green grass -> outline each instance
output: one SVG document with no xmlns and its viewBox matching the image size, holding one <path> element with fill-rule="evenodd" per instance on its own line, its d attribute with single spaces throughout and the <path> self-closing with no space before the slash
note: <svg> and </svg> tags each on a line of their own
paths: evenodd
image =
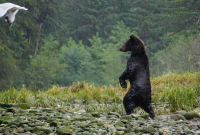
<svg viewBox="0 0 200 135">
<path fill-rule="evenodd" d="M 188 111 L 194 109 L 192 108 L 196 107 L 200 105 L 199 99 L 200 101 L 200 83 L 199 85 L 200 79 L 200 73 L 188 73 L 188 72 L 183 74 L 169 73 L 164 75 L 156 78 L 154 78 L 151 80 L 152 86 L 152 95 L 153 101 L 157 104 L 161 104 L 165 102 L 168 102 L 169 104 L 169 108 L 171 112 L 179 110 L 184 110 Z"/>
<path fill-rule="evenodd" d="M 106 112 L 113 111 L 121 113 L 125 112 L 124 108 L 122 104 L 122 100 L 128 89 L 122 89 L 119 85 L 115 86 L 109 85 L 111 86 L 106 86 L 102 85 L 97 87 L 97 86 L 83 82 L 75 82 L 74 84 L 68 87 L 60 87 L 57 85 L 52 86 L 52 88 L 46 91 L 42 91 L 38 90 L 38 91 L 27 90 L 25 85 L 22 85 L 21 89 L 16 90 L 14 87 L 8 90 L 0 92 L 0 102 L 9 103 L 27 103 L 32 106 L 37 107 L 50 107 L 55 108 L 58 104 L 64 106 L 65 101 L 73 104 L 74 100 L 80 100 L 84 101 L 85 105 L 85 110 L 92 112 L 98 111 L 99 112 Z M 185 73 L 183 74 L 170 73 L 151 79 L 152 89 L 152 102 L 156 104 L 155 111 L 158 114 L 166 113 L 170 111 L 184 110 L 189 111 L 200 105 L 200 83 L 199 85 L 200 79 L 200 73 Z M 140 109 L 136 109 L 136 111 L 141 111 L 141 113 L 145 113 Z M 161 105 L 162 107 L 157 108 Z"/>
</svg>

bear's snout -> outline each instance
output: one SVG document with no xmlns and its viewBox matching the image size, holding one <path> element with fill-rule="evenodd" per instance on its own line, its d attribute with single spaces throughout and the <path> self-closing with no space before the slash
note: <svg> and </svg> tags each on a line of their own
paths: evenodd
<svg viewBox="0 0 200 135">
<path fill-rule="evenodd" d="M 126 50 L 125 47 L 121 46 L 120 48 L 119 46 L 119 50 L 123 52 L 127 51 Z"/>
</svg>

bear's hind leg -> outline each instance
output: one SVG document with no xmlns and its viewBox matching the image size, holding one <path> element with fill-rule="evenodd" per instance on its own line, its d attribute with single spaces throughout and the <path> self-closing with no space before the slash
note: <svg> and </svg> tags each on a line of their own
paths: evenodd
<svg viewBox="0 0 200 135">
<path fill-rule="evenodd" d="M 141 106 L 143 110 L 147 112 L 148 114 L 149 112 L 150 117 L 153 118 L 155 117 L 155 114 L 151 103 L 148 103 L 144 104 Z"/>
<path fill-rule="evenodd" d="M 123 99 L 123 104 L 126 111 L 126 115 L 129 115 L 133 113 L 133 109 L 137 107 L 136 106 L 132 99 L 130 94 L 127 93 Z"/>
<path fill-rule="evenodd" d="M 128 102 L 124 103 L 124 106 L 126 111 L 126 115 L 129 115 L 133 113 L 133 109 L 135 108 L 135 104 L 133 102 L 127 103 Z"/>
</svg>

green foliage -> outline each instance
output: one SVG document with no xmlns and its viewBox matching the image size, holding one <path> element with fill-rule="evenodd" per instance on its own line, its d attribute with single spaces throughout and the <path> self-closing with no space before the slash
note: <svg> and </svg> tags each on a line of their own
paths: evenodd
<svg viewBox="0 0 200 135">
<path fill-rule="evenodd" d="M 58 26 L 55 22 L 56 18 L 53 18 L 57 15 L 59 15 L 60 9 L 60 2 L 56 1 L 47 2 L 38 0 L 31 1 L 23 0 L 10 0 L 9 2 L 11 2 L 28 8 L 28 11 L 19 11 L 16 16 L 13 26 L 9 28 L 7 23 L 5 22 L 4 17 L 0 20 L 0 26 L 1 24 L 0 33 L 1 34 L 0 41 L 1 39 L 0 48 L 0 58 L 1 56 L 0 65 L 0 89 L 7 89 L 11 86 L 19 87 L 25 83 L 29 86 L 30 79 L 27 79 L 31 70 L 29 69 L 30 65 L 30 57 L 28 56 L 33 56 L 35 51 L 36 41 L 40 38 L 44 38 L 50 34 L 54 32 L 51 32 L 57 28 L 59 30 Z M 42 24 L 41 36 L 39 38 L 39 25 L 37 24 Z M 1 0 L 1 3 L 8 2 L 8 1 Z"/>
<path fill-rule="evenodd" d="M 9 55 L 11 52 L 8 47 L 4 44 L 3 45 L 0 41 L 0 59 L 1 57 L 0 62 L 0 90 L 5 89 L 5 88 L 8 89 L 11 84 L 12 86 L 14 74 L 12 73 L 15 71 L 15 67 L 11 66 L 15 63 L 15 59 L 11 56 Z"/>
<path fill-rule="evenodd" d="M 133 30 L 137 32 L 140 38 L 145 41 L 145 43 L 147 46 L 147 51 L 149 55 L 149 56 L 153 56 L 153 54 L 160 50 L 165 49 L 165 47 L 169 45 L 171 41 L 171 37 L 176 37 L 176 38 L 181 35 L 185 35 L 186 37 L 192 35 L 198 34 L 199 32 L 199 28 L 198 30 L 199 24 L 199 11 L 198 6 L 199 8 L 200 1 L 192 0 L 191 1 L 185 0 L 175 1 L 177 0 L 154 1 L 156 0 L 136 0 L 138 1 L 134 1 L 134 3 L 131 9 L 132 10 L 131 23 L 132 21 L 131 26 L 128 25 L 129 28 L 133 27 Z"/>
<path fill-rule="evenodd" d="M 28 8 L 28 11 L 19 11 L 16 16 L 13 26 L 9 28 L 5 22 L 4 17 L 0 19 L 0 91 L 14 87 L 19 89 L 23 83 L 29 88 L 36 90 L 41 89 L 46 89 L 50 87 L 54 84 L 64 85 L 62 86 L 70 85 L 76 81 L 85 81 L 97 85 L 104 84 L 108 85 L 110 84 L 114 85 L 118 83 L 118 77 L 123 71 L 126 65 L 126 61 L 129 54 L 117 51 L 120 46 L 128 39 L 130 34 L 133 33 L 142 39 L 145 43 L 147 52 L 151 61 L 151 75 L 155 76 L 170 71 L 176 72 L 195 71 L 199 71 L 198 51 L 199 25 L 199 9 L 200 1 L 194 0 L 167 0 L 163 1 L 147 0 L 87 0 L 83 1 L 79 0 L 56 0 L 51 1 L 43 0 L 35 0 L 31 1 L 23 0 L 9 0 L 11 2 Z M 38 54 L 34 54 L 36 49 L 38 45 Z M 1 3 L 8 2 L 5 0 L 1 0 Z"/>
<path fill-rule="evenodd" d="M 31 72 L 29 72 L 31 78 L 31 82 L 29 82 L 30 86 L 31 87 L 37 89 L 37 87 L 42 88 L 48 88 L 52 84 L 59 79 L 62 74 L 62 72 L 65 72 L 65 69 L 63 69 L 67 66 L 64 64 L 60 64 L 59 59 L 59 50 L 57 49 L 59 45 L 59 42 L 56 40 L 54 38 L 51 34 L 50 36 L 43 40 L 44 44 L 41 47 L 38 55 L 36 55 L 31 58 L 30 65 L 31 66 L 30 69 Z"/>
<path fill-rule="evenodd" d="M 72 31 L 71 32 L 69 36 L 73 37 L 73 39 L 78 40 L 82 40 L 84 44 L 88 46 L 90 45 L 88 39 L 95 35 L 97 33 L 99 33 L 99 36 L 104 39 L 103 42 L 105 42 L 111 34 L 111 30 L 114 28 L 118 21 L 121 21 L 120 15 L 122 16 L 121 14 L 125 15 L 130 12 L 129 7 L 131 7 L 132 3 L 131 1 L 125 0 L 122 2 L 118 0 L 92 0 L 94 1 L 88 0 L 83 1 L 79 0 L 72 0 L 74 1 L 69 0 L 64 3 L 66 12 L 65 15 L 66 20 L 68 23 L 69 31 Z M 128 7 L 125 6 L 128 5 Z"/>
<path fill-rule="evenodd" d="M 183 36 L 176 40 L 174 40 L 173 44 L 164 50 L 160 51 L 154 55 L 154 56 L 151 60 L 151 64 L 150 68 L 154 75 L 160 75 L 169 71 L 180 73 L 183 73 L 188 71 L 192 72 L 199 71 L 200 64 L 199 62 L 200 56 L 199 49 L 200 35 L 196 35 L 198 36 L 193 36 L 189 38 L 186 38 Z"/>
<path fill-rule="evenodd" d="M 61 63 L 62 63 L 68 66 L 66 68 L 67 72 L 62 73 L 59 83 L 66 86 L 66 85 L 70 85 L 74 82 L 79 80 L 82 81 L 92 82 L 94 71 L 92 68 L 92 59 L 91 55 L 88 50 L 88 47 L 84 46 L 81 41 L 77 44 L 70 38 L 67 44 L 68 45 L 63 45 L 61 49 L 60 58 Z"/>
<path fill-rule="evenodd" d="M 138 33 L 134 32 L 131 32 L 130 28 L 127 28 L 123 22 L 122 21 L 118 23 L 118 24 L 114 30 L 112 30 L 112 36 L 109 37 L 110 43 L 105 43 L 104 46 L 105 49 L 104 50 L 102 60 L 105 64 L 103 65 L 105 70 L 104 71 L 102 74 L 103 74 L 104 80 L 107 82 L 104 84 L 118 84 L 118 79 L 119 77 L 125 69 L 126 63 L 127 63 L 127 59 L 130 55 L 130 53 L 125 52 L 127 53 L 120 52 L 118 48 L 121 46 L 129 39 L 130 33 L 134 33 L 135 35 Z"/>
</svg>

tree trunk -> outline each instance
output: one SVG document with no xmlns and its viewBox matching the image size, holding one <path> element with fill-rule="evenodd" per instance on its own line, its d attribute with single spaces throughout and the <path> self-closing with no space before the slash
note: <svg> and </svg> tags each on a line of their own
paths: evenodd
<svg viewBox="0 0 200 135">
<path fill-rule="evenodd" d="M 42 24 L 41 22 L 40 25 L 38 37 L 36 46 L 35 53 L 36 56 L 37 52 L 39 44 L 39 40 L 41 32 Z"/>
</svg>

